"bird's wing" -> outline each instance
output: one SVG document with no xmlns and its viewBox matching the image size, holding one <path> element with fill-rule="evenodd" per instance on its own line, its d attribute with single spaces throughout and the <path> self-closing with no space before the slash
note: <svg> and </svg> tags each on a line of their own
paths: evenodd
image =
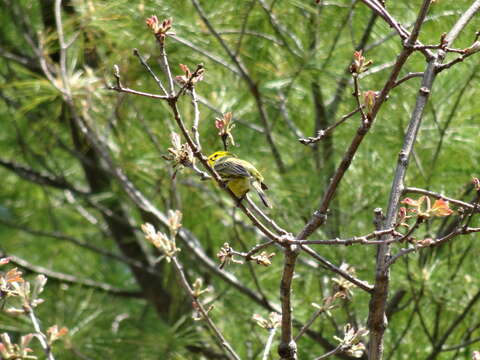
<svg viewBox="0 0 480 360">
<path fill-rule="evenodd" d="M 250 172 L 243 166 L 240 164 L 230 161 L 227 159 L 223 161 L 217 161 L 214 166 L 215 171 L 216 171 L 223 177 L 247 177 L 247 178 L 251 176 Z"/>
</svg>

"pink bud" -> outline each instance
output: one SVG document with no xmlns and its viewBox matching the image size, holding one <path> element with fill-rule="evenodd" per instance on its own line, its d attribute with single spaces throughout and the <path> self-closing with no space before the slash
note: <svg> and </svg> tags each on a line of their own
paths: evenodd
<svg viewBox="0 0 480 360">
<path fill-rule="evenodd" d="M 224 119 L 216 119 L 215 122 L 215 127 L 220 130 L 225 126 L 225 124 L 223 120 Z"/>
</svg>

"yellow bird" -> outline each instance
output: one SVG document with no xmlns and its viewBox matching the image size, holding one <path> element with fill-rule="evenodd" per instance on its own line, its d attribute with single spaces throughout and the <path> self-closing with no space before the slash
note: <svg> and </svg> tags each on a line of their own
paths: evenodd
<svg viewBox="0 0 480 360">
<path fill-rule="evenodd" d="M 263 182 L 264 179 L 260 172 L 249 162 L 238 158 L 230 152 L 224 151 L 216 151 L 208 157 L 208 164 L 221 176 L 222 180 L 226 182 L 227 187 L 232 191 L 239 200 L 242 200 L 249 191 L 252 186 L 255 189 L 263 203 L 266 207 L 270 208 L 272 207 L 264 192 L 268 188 Z"/>
</svg>

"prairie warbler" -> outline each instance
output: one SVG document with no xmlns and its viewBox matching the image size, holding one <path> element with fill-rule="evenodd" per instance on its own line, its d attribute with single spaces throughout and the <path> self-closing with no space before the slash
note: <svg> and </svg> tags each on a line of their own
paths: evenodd
<svg viewBox="0 0 480 360">
<path fill-rule="evenodd" d="M 268 188 L 263 182 L 263 177 L 257 169 L 249 162 L 238 158 L 230 152 L 224 151 L 216 151 L 208 157 L 208 162 L 226 183 L 226 185 L 235 195 L 240 200 L 242 200 L 251 188 L 255 189 L 263 203 L 266 207 L 270 208 L 272 207 L 264 192 Z"/>
</svg>

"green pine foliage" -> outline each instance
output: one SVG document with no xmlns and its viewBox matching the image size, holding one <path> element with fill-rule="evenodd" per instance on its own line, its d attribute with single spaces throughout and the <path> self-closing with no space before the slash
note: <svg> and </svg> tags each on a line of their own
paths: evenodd
<svg viewBox="0 0 480 360">
<path fill-rule="evenodd" d="M 326 1 L 321 7 L 313 1 L 267 1 L 285 31 L 278 35 L 260 1 L 200 1 L 205 12 L 227 46 L 241 59 L 262 96 L 274 140 L 286 169 L 282 174 L 267 141 L 254 96 L 229 56 L 204 24 L 190 1 L 64 0 L 62 12 L 65 37 L 73 41 L 66 61 L 76 111 L 108 145 L 110 156 L 139 190 L 160 210 L 179 209 L 183 214 L 182 225 L 198 239 L 205 253 L 217 263 L 216 254 L 226 241 L 237 251 L 246 251 L 262 240 L 247 219 L 212 181 L 202 181 L 188 168 L 180 169 L 175 176 L 167 156 L 171 131 L 179 132 L 166 102 L 110 91 L 106 86 L 114 84 L 113 65 L 118 64 L 123 85 L 141 91 L 159 93 L 159 89 L 131 51 L 136 48 L 165 83 L 158 46 L 144 19 L 156 13 L 160 20 L 171 17 L 177 38 L 166 38 L 169 62 L 174 75 L 181 75 L 180 63 L 194 70 L 199 63 L 205 64 L 205 79 L 196 87 L 199 97 L 211 106 L 200 105 L 200 134 L 206 155 L 223 147 L 214 122 L 219 113 L 232 112 L 236 119 L 233 133 L 236 144 L 231 151 L 254 164 L 264 175 L 274 207 L 268 214 L 282 226 L 297 234 L 318 206 L 328 181 L 358 128 L 360 117 L 354 115 L 332 133 L 332 154 L 326 158 L 324 145 L 303 146 L 297 136 L 315 136 L 315 106 L 311 86 L 319 84 L 329 125 L 356 108 L 350 74 L 345 73 L 372 13 L 362 2 Z M 1 1 L 0 6 L 0 160 L 16 163 L 69 186 L 44 186 L 4 166 L 0 167 L 0 253 L 25 259 L 31 264 L 132 292 L 139 292 L 141 287 L 129 264 L 50 235 L 60 234 L 111 253 L 121 254 L 104 208 L 134 229 L 125 246 L 137 244 L 153 262 L 158 256 L 139 231 L 145 215 L 127 196 L 113 174 L 97 168 L 93 172 L 100 189 L 93 193 L 81 161 L 90 154 L 88 145 L 72 135 L 72 114 L 55 85 L 61 86 L 60 75 L 54 75 L 54 85 L 47 79 L 30 41 L 47 57 L 47 67 L 58 74 L 59 46 L 52 1 Z M 164 258 L 153 268 L 171 306 L 158 310 L 148 299 L 124 296 L 50 278 L 37 312 L 44 329 L 54 324 L 68 327 L 70 333 L 53 347 L 57 359 L 212 359 L 223 352 L 203 322 L 191 319 L 195 312 L 172 267 Z M 425 359 L 433 352 L 432 343 L 439 340 L 455 320 L 461 319 L 445 341 L 446 351 L 437 353 L 435 359 L 469 359 L 478 342 L 456 350 L 448 348 L 479 337 L 478 301 L 474 301 L 465 317 L 462 312 L 479 293 L 476 234 L 461 237 L 439 248 L 401 258 L 392 269 L 391 294 L 407 291 L 390 320 L 385 341 L 385 359 Z M 406 179 L 406 185 L 424 188 L 470 202 L 475 194 L 469 184 L 480 168 L 479 118 L 477 76 L 478 56 L 473 56 L 440 74 L 432 91 Z M 392 91 L 343 180 L 330 210 L 331 222 L 314 234 L 311 239 L 346 238 L 373 232 L 373 208 L 386 207 L 398 155 L 419 87 L 419 78 L 413 78 Z M 269 311 L 208 270 L 179 239 L 180 257 L 190 284 L 198 277 L 214 290 L 200 297 L 211 309 L 212 319 L 242 359 L 261 359 L 268 333 L 251 319 L 256 312 L 267 318 Z M 316 310 L 310 303 L 320 303 L 332 293 L 334 275 L 301 255 L 293 287 L 294 318 L 304 324 Z M 361 90 L 380 90 L 402 45 L 382 19 L 376 19 L 365 47 L 364 56 L 373 60 L 372 73 L 360 80 Z M 343 326 L 355 318 L 358 326 L 366 326 L 369 296 L 355 288 L 351 299 L 340 299 L 338 307 L 321 316 L 311 328 L 335 346 L 334 336 L 343 337 Z M 279 282 L 283 266 L 281 249 L 269 248 L 276 253 L 270 266 L 229 264 L 225 269 L 255 293 L 259 287 L 273 305 L 279 305 Z M 355 267 L 358 278 L 374 283 L 375 246 L 318 246 L 316 250 L 335 264 L 347 263 Z M 426 44 L 438 44 L 441 33 L 448 31 L 471 2 L 438 0 L 431 8 L 419 39 Z M 421 0 L 387 2 L 389 10 L 406 27 L 415 20 Z M 1 314 L 0 332 L 8 332 L 14 340 L 31 331 L 28 320 Z M 311 359 L 326 352 L 320 343 L 305 335 L 298 341 L 299 359 Z M 451 221 L 440 219 L 429 222 L 416 233 L 417 238 L 436 237 Z M 477 16 L 454 43 L 456 49 L 470 46 L 480 24 Z M 189 95 L 181 98 L 178 107 L 188 128 L 192 126 L 194 116 Z M 410 58 L 401 75 L 424 70 L 425 58 L 418 53 Z M 340 102 L 335 103 L 336 86 L 343 77 L 347 83 Z M 290 125 L 282 114 L 282 100 L 289 113 Z M 37 343 L 31 346 L 40 359 L 43 354 Z M 277 335 L 270 356 L 276 358 Z M 469 225 L 479 226 L 478 218 Z M 446 62 L 458 55 L 449 54 Z M 395 252 L 404 245 L 394 245 Z"/>
</svg>

